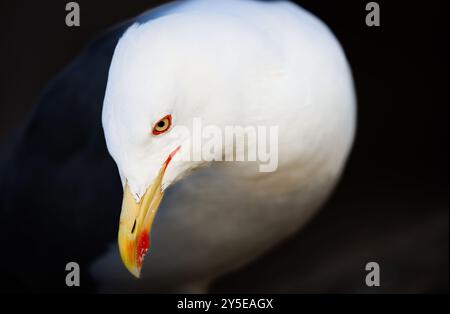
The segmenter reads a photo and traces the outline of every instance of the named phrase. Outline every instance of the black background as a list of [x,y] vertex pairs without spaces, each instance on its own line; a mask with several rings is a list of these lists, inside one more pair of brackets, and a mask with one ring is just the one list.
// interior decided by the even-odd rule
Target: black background
[[[324,209],[303,231],[262,258],[238,272],[220,280],[213,287],[212,292],[424,292],[448,291],[448,39],[448,1],[378,1],[381,8],[381,27],[366,27],[365,22],[365,5],[368,1],[312,1],[296,1],[314,13],[327,23],[342,43],[353,70],[358,98],[358,126],[356,142],[344,176],[339,187]],[[65,1],[1,1],[0,8],[0,141],[5,139],[26,120],[45,85],[92,40],[100,33],[113,25],[164,1],[126,1],[80,0],[82,26],[69,28],[65,24]],[[368,289],[364,284],[364,265],[370,261],[378,261],[382,268],[382,287]]]

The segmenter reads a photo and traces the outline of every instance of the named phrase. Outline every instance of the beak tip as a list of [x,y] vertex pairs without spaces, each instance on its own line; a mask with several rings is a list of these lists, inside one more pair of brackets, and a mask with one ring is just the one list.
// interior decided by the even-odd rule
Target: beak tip
[[134,278],[140,279],[140,270],[135,271],[137,272],[131,273],[136,277]]
[[135,278],[140,279],[141,271],[141,269],[137,267],[127,267],[127,269]]

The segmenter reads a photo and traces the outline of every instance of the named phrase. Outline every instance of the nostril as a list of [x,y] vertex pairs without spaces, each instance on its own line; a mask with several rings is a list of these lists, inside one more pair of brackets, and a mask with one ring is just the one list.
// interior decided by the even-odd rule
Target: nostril
[[131,234],[133,234],[135,230],[136,224],[136,220],[135,218],[134,222],[131,232]]

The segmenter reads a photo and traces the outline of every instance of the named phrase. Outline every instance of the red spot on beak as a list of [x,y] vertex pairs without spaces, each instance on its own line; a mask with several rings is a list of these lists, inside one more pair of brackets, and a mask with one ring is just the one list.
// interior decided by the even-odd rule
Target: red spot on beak
[[138,257],[137,255],[138,261],[138,266],[141,267],[143,263],[144,258],[146,254],[149,249],[150,245],[150,241],[149,232],[145,230],[141,234],[138,242],[137,251]]

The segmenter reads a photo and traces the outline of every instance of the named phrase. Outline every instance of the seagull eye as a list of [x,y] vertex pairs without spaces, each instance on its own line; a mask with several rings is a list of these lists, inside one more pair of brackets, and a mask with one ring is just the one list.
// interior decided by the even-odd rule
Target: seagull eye
[[167,115],[155,123],[152,133],[155,135],[158,135],[163,133],[167,131],[170,127],[172,122],[172,118],[171,115]]

